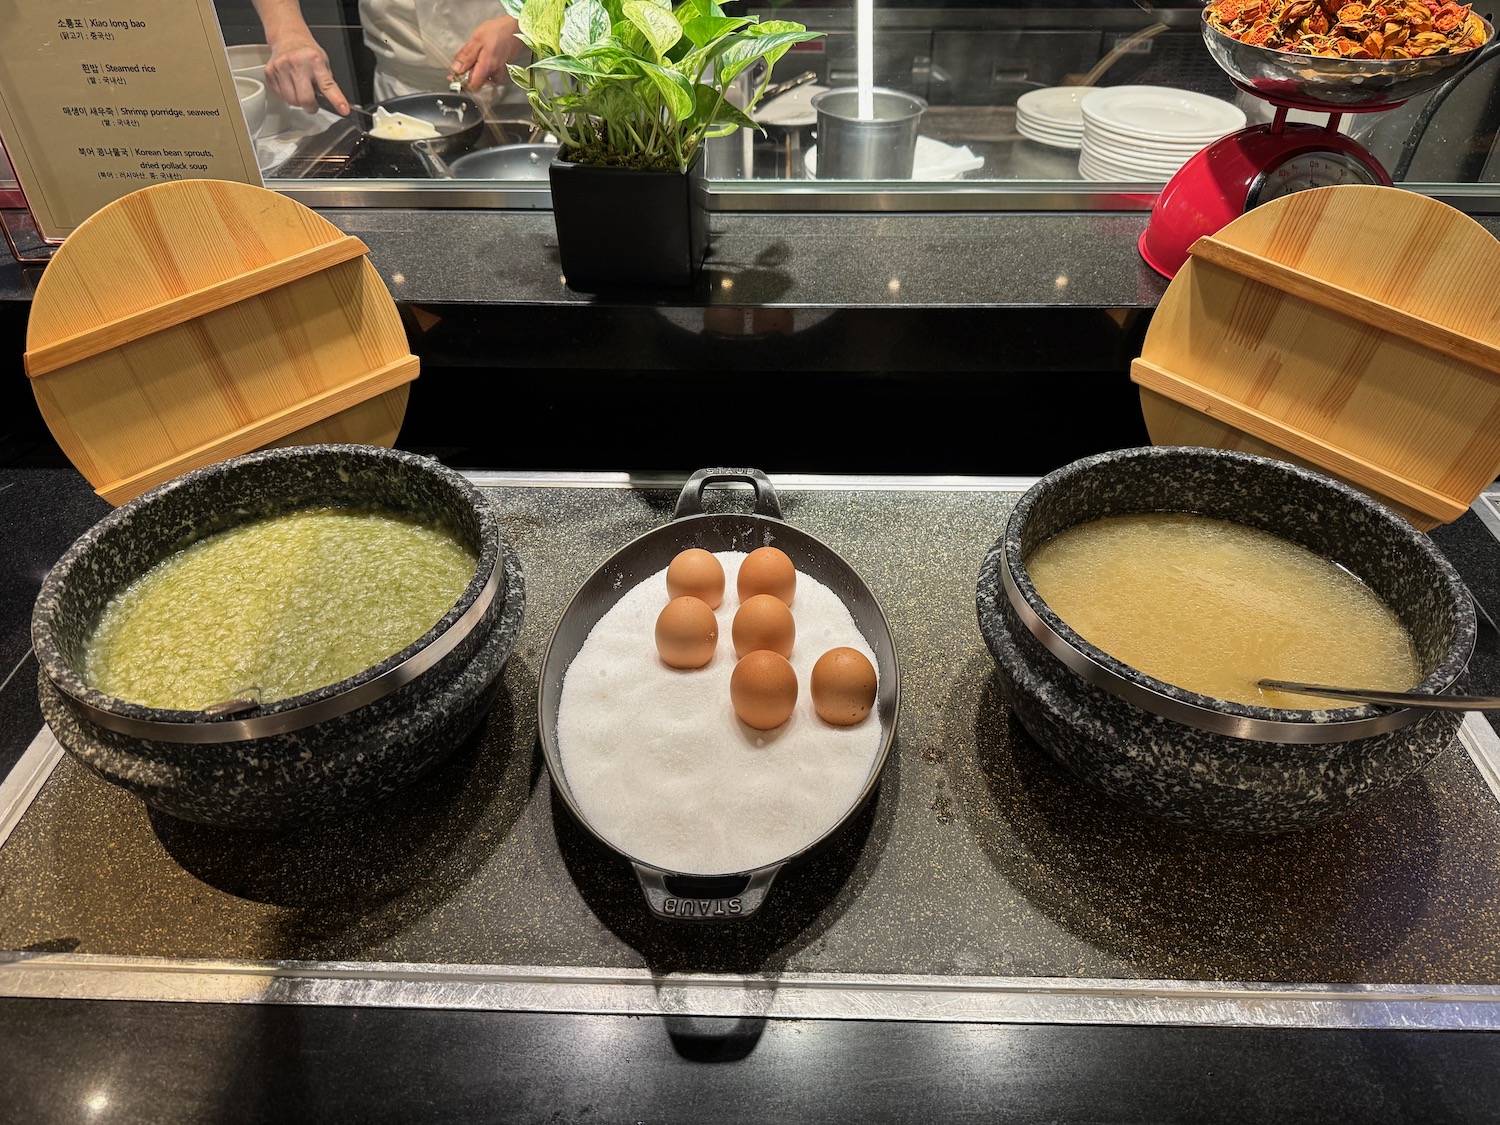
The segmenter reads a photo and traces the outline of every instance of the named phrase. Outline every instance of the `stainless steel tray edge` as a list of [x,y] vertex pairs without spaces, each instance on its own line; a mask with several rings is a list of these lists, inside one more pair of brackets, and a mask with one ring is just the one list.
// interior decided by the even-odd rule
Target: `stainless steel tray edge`
[[1230,982],[949,976],[779,974],[774,976],[654,974],[647,970],[342,962],[231,962],[13,952],[0,954],[0,997],[311,1005],[454,1010],[502,1010],[670,1016],[681,1015],[749,1018],[903,1020],[955,1022],[1433,1030],[1500,1030],[1500,988],[1473,986],[1320,985]]

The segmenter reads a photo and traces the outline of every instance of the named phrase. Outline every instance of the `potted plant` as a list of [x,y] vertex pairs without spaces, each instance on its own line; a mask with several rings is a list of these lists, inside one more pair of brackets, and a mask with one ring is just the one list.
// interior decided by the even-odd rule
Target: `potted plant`
[[[759,128],[749,115],[764,92],[775,63],[792,45],[820,37],[797,22],[727,15],[715,0],[504,0],[520,26],[519,37],[532,54],[529,64],[509,66],[510,76],[526,93],[535,124],[559,139],[559,150],[548,171],[564,276],[571,287],[590,290],[625,284],[683,285],[692,282],[701,265],[707,242],[703,171],[705,142],[744,127]],[[738,106],[728,97],[732,82],[763,60],[764,73]]]

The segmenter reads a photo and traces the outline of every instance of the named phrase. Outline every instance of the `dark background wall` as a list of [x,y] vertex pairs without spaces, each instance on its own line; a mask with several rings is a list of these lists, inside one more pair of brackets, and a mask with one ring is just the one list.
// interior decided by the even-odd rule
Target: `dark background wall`
[[[709,465],[748,465],[770,472],[1039,475],[1085,454],[1149,442],[1128,370],[1150,318],[1145,310],[1051,309],[763,309],[469,305],[401,308],[422,373],[413,384],[399,444],[465,469],[689,471]],[[0,464],[67,464],[45,426],[22,368],[27,302],[0,303]]]

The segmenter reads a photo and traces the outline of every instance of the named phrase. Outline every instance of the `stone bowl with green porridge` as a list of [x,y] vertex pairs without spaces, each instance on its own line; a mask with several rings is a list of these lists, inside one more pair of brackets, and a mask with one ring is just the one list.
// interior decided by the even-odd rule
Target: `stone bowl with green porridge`
[[43,716],[62,747],[102,778],[131,790],[155,808],[187,820],[229,827],[275,828],[341,817],[366,806],[424,775],[476,731],[494,700],[500,671],[520,629],[525,602],[521,565],[482,493],[460,474],[424,456],[367,445],[312,445],[258,451],[184,474],[116,509],[77,539],[44,579],[31,622]]

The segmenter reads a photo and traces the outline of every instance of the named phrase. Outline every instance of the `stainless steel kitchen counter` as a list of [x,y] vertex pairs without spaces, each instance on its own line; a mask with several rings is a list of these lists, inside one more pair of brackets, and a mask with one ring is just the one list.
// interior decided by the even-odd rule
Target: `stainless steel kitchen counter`
[[[527,620],[483,733],[432,777],[369,812],[328,827],[274,836],[211,829],[163,818],[61,755],[44,732],[6,784],[8,838],[0,849],[0,996],[327,1004],[360,1006],[843,1018],[1328,1027],[1500,1027],[1500,805],[1495,728],[1471,715],[1463,742],[1424,776],[1338,822],[1307,832],[1268,840],[1195,834],[1141,819],[1094,796],[1046,760],[1007,716],[974,615],[974,579],[1025,479],[775,478],[787,520],[829,543],[860,572],[889,615],[902,663],[904,702],[894,755],[872,806],[815,862],[778,882],[761,912],[740,924],[697,926],[652,919],[628,865],[580,831],[552,795],[536,743],[536,674],[552,627],[581,581],[619,545],[669,519],[678,484],[615,476],[549,478],[478,473],[527,572]],[[1464,573],[1493,573],[1500,548],[1479,517],[1494,513],[1483,498],[1466,522]]]

